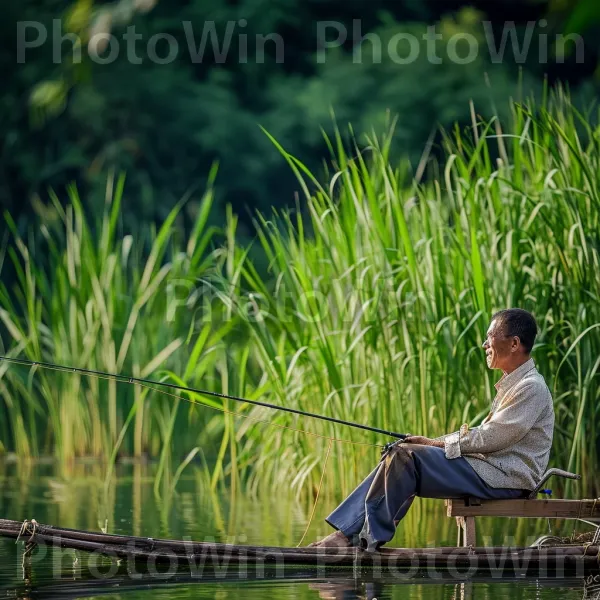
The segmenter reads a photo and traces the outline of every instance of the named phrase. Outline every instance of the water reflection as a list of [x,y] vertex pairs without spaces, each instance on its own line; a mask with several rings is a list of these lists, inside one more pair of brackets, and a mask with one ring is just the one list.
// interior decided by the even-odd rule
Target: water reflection
[[236,578],[223,577],[219,574],[206,575],[200,580],[183,575],[162,580],[156,576],[149,576],[134,579],[121,575],[108,580],[82,579],[37,582],[27,579],[11,587],[0,586],[7,597],[18,598],[84,598],[127,593],[127,598],[146,597],[150,595],[157,598],[218,597],[222,599],[238,599],[242,589],[244,598],[279,598],[286,600],[302,597],[329,600],[385,600],[395,598],[441,598],[455,600],[482,600],[495,599],[528,600],[532,598],[570,600],[598,600],[600,596],[600,577],[591,575],[584,579],[566,579],[561,581],[516,579],[499,581],[493,578],[477,577],[460,582],[422,580],[401,582],[395,578],[371,580],[367,577],[352,578],[345,574],[331,575],[327,579],[317,578],[315,574],[298,568],[284,578],[241,581]]
[[353,599],[370,600],[376,600],[383,597],[385,588],[384,584],[380,582],[366,582],[362,583],[357,581],[351,582],[330,582],[313,583],[308,585],[308,588],[317,592],[319,597],[325,600],[349,600]]
[[[324,600],[381,600],[392,595],[391,591],[394,586],[398,586],[398,582],[347,580],[328,580],[330,581],[310,583],[308,587],[318,593],[318,597]],[[539,597],[547,594],[541,593],[544,588],[551,593],[553,597],[563,598],[566,590],[573,591],[580,589],[582,595],[577,594],[572,597],[579,597],[583,600],[600,600],[600,575],[589,575],[583,579],[564,580],[560,582],[549,580],[532,580],[528,582],[527,590],[537,589],[535,596]],[[495,597],[493,584],[499,585],[498,579],[480,577],[453,584],[452,600],[472,600],[476,594],[479,598],[486,597]],[[505,587],[510,584],[505,579],[500,585]],[[519,578],[514,583],[523,584],[523,579]],[[421,586],[426,584],[420,582]],[[517,593],[517,597],[521,595]]]
[[330,600],[381,600],[405,598],[445,600],[489,599],[516,600],[600,600],[600,573],[590,574],[584,578],[529,579],[522,577],[500,579],[496,576],[474,576],[460,581],[450,574],[438,571],[435,578],[426,570],[408,573],[383,571],[378,573],[366,569],[357,573],[353,569],[335,570],[324,575],[317,567],[287,567],[284,574],[274,566],[267,567],[258,575],[250,569],[242,574],[238,568],[205,567],[199,576],[191,576],[189,572],[161,573],[154,568],[145,570],[141,564],[131,565],[124,561],[120,565],[104,557],[100,562],[88,560],[91,555],[39,547],[28,556],[23,553],[23,544],[15,546],[13,542],[1,542],[0,556],[7,559],[0,564],[0,596],[16,598],[79,598],[107,596],[126,593],[129,600],[150,596],[154,598],[219,598],[223,600],[270,598],[284,600],[320,598]]
[[[20,520],[36,518],[37,522],[72,528],[140,536],[172,538],[260,545],[295,546],[302,536],[311,506],[310,501],[300,501],[289,487],[253,495],[225,488],[211,489],[209,474],[191,464],[173,490],[168,477],[159,491],[154,489],[154,465],[139,463],[119,466],[108,483],[105,468],[97,464],[77,463],[68,469],[57,469],[51,464],[20,466],[0,463],[0,518]],[[127,592],[128,599],[151,595],[156,598],[192,597],[251,598],[312,599],[316,598],[365,599],[408,598],[449,600],[501,598],[511,600],[535,598],[553,600],[600,600],[600,580],[512,581],[488,579],[434,581],[417,577],[402,581],[399,577],[373,579],[364,573],[323,574],[304,569],[287,572],[285,579],[274,576],[252,581],[221,573],[196,579],[179,575],[165,579],[154,576],[131,577],[121,570],[108,580],[92,578],[84,569],[84,554],[66,553],[59,561],[58,577],[52,557],[32,556],[30,562],[22,563],[22,550],[11,541],[0,539],[0,596],[24,598],[35,597],[65,597],[78,598]],[[393,545],[410,547],[455,544],[455,522],[446,518],[443,502],[417,502],[397,535]],[[547,523],[533,520],[482,520],[478,528],[486,542],[500,542],[507,536],[514,543],[525,542],[547,532]],[[306,542],[323,536],[329,531],[322,519],[344,494],[346,490],[324,490]],[[556,523],[556,534],[562,526],[569,535],[574,525]]]

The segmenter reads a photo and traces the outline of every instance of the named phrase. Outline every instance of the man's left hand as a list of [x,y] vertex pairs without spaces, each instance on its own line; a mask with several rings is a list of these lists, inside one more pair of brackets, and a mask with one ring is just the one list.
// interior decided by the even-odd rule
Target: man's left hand
[[443,448],[445,443],[441,440],[435,440],[422,436],[410,436],[404,439],[404,443],[421,445],[432,446]]

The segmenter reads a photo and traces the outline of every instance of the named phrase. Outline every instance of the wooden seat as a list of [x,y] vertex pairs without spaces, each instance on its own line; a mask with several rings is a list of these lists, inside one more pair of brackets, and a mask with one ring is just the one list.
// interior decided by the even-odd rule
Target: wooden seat
[[552,476],[558,476],[571,479],[582,479],[579,475],[556,469],[550,469],[544,475],[537,487],[530,493],[528,498],[505,500],[485,500],[474,498],[446,500],[447,515],[456,518],[458,527],[458,546],[476,546],[476,537],[475,518],[480,516],[505,517],[574,519],[586,519],[592,521],[600,521],[600,500],[534,499],[542,489],[543,484]]

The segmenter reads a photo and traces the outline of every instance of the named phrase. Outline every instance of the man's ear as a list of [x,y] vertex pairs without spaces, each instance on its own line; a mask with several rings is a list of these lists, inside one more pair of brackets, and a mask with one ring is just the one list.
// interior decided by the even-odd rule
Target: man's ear
[[518,351],[520,346],[521,346],[520,338],[518,336],[514,336],[511,341],[511,352],[516,352]]

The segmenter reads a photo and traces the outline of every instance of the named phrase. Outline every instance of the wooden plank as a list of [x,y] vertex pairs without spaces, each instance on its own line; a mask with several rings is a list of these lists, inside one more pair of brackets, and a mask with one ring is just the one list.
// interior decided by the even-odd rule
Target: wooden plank
[[577,518],[594,519],[600,519],[600,500],[565,500],[561,499],[551,500],[536,499],[534,500],[522,499],[512,500],[482,500],[480,505],[476,506],[470,505],[464,500],[447,500],[447,515],[453,517],[467,517],[484,516],[507,517],[543,518],[550,518],[573,519]]

